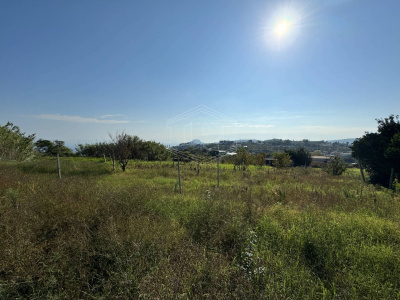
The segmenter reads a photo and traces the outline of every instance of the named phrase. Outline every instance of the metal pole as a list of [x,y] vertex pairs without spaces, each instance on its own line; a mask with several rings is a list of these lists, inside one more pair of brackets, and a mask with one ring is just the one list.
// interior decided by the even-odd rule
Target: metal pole
[[217,159],[217,187],[219,187],[219,156]]
[[57,154],[57,161],[58,175],[59,179],[61,179],[61,168],[60,163],[59,154]]
[[181,179],[180,170],[180,160],[178,157],[178,169],[179,185],[179,189],[181,195],[182,193]]

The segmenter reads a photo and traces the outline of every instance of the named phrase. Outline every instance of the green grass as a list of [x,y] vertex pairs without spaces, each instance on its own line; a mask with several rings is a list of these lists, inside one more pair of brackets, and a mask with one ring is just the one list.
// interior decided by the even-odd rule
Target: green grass
[[219,189],[215,165],[202,165],[199,177],[194,170],[195,164],[181,164],[183,194],[179,194],[177,165],[173,168],[171,162],[130,162],[127,172],[113,171],[110,162],[104,163],[102,159],[61,158],[62,180],[58,180],[56,158],[44,158],[30,163],[0,163],[0,299],[94,299],[156,299],[360,299],[399,299],[400,292],[400,194],[378,187],[363,185],[358,170],[348,170],[343,176],[333,177],[318,169],[302,168],[281,169],[252,167],[245,171],[233,171],[232,165],[221,165]]

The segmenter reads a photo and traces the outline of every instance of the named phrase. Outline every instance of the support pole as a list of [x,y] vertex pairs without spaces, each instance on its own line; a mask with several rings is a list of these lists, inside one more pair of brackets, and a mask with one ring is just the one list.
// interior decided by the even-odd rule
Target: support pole
[[61,179],[61,168],[60,163],[59,154],[57,154],[57,161],[58,175],[59,179]]
[[181,195],[182,193],[181,179],[180,168],[180,160],[178,157],[178,171],[179,187],[179,191]]
[[217,187],[219,187],[219,172],[220,174],[219,169],[219,156],[217,159]]

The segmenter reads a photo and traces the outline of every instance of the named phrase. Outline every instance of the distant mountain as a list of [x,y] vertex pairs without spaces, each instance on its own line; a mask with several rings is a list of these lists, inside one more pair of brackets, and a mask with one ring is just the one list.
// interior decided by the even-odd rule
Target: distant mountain
[[194,145],[200,145],[204,144],[201,140],[197,139],[195,139],[190,142],[189,143],[189,144]]
[[204,143],[198,139],[195,139],[191,141],[186,143],[180,143],[179,146],[183,146],[187,145],[191,146],[200,145],[204,145]]

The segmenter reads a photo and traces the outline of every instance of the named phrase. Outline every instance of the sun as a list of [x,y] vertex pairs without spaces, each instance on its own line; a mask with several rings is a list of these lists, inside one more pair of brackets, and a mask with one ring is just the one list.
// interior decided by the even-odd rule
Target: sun
[[289,21],[285,19],[285,20],[280,21],[276,26],[275,29],[275,34],[279,37],[281,37],[285,35],[288,31],[290,27],[290,25]]
[[298,0],[294,1],[287,1],[290,3],[280,6],[271,5],[267,15],[265,17],[265,26],[263,32],[263,37],[268,45],[271,49],[281,51],[293,46],[301,38],[305,36],[304,30],[309,30],[314,12],[313,8],[308,4],[307,0]]

